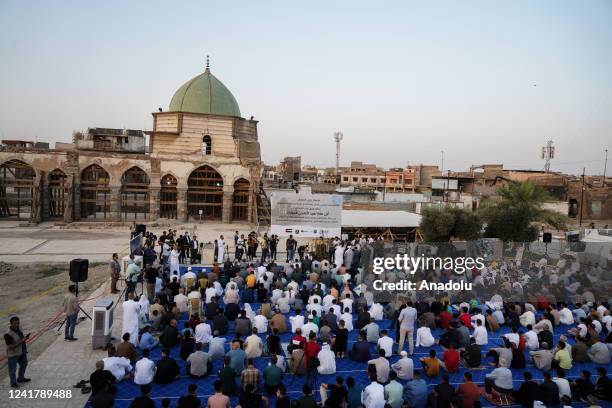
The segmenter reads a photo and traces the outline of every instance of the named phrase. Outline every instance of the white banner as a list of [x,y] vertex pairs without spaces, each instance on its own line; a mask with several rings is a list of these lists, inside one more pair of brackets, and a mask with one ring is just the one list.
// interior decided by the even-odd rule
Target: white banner
[[342,196],[327,194],[299,194],[292,192],[273,192],[271,196],[271,234],[282,236],[307,237],[328,237],[341,236]]

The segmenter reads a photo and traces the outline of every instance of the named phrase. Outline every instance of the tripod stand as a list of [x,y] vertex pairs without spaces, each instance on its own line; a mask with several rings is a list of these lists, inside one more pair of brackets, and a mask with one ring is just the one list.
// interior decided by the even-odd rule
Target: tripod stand
[[[80,306],[80,304],[79,303],[78,307],[81,312],[90,320],[92,320],[91,316]],[[68,319],[68,317],[66,316],[63,321],[58,328],[57,330],[58,334]],[[79,297],[78,296],[78,282],[75,282],[76,288],[75,292],[75,296]]]

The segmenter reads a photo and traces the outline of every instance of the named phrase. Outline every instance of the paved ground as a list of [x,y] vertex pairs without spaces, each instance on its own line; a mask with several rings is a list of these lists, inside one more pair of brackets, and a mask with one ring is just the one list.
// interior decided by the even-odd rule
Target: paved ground
[[[77,228],[62,228],[49,223],[43,223],[35,227],[19,227],[20,223],[9,221],[0,221],[0,261],[11,263],[34,263],[38,262],[53,263],[65,263],[67,259],[82,257],[86,258],[93,262],[105,262],[109,260],[112,253],[122,253],[128,251],[129,239],[129,227],[118,227],[110,228],[94,225]],[[196,234],[201,242],[213,241],[223,234],[228,243],[236,230],[246,234],[252,230],[251,226],[238,224],[177,224],[171,228],[180,232],[189,231],[192,236]],[[151,229],[158,235],[168,227],[152,227]]]
[[[91,343],[91,321],[83,320],[77,326],[75,335],[79,340],[75,342],[66,342],[61,335],[36,359],[30,362],[26,374],[32,381],[22,386],[19,390],[71,390],[72,398],[62,399],[53,398],[49,399],[10,398],[11,394],[8,380],[3,381],[0,385],[0,406],[13,408],[30,407],[44,407],[48,408],[63,407],[75,407],[82,408],[87,400],[88,395],[82,395],[79,389],[71,387],[82,379],[88,379],[95,366],[96,361],[106,356],[103,350],[92,350]],[[82,304],[83,309],[90,312],[96,300],[100,298],[110,297],[108,281],[90,295],[91,300]],[[121,328],[121,306],[118,306],[115,312],[114,328],[113,333],[117,336]],[[113,295],[115,300],[117,295]]]

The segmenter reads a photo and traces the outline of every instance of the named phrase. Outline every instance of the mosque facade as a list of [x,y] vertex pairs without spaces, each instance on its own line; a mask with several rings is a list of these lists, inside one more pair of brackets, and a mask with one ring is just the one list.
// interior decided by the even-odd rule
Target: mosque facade
[[[265,196],[260,185],[262,167],[256,120],[243,118],[236,100],[227,87],[212,74],[207,62],[205,71],[183,84],[175,93],[166,111],[154,112],[152,130],[145,132],[134,130],[94,128],[74,135],[72,143],[57,143],[54,149],[6,140],[0,149],[0,219],[16,219],[36,223],[48,220],[55,220],[69,223],[78,221],[137,222],[173,219],[181,222],[204,221],[254,223],[258,221],[257,205]],[[145,133],[149,136],[149,143],[145,148]]]

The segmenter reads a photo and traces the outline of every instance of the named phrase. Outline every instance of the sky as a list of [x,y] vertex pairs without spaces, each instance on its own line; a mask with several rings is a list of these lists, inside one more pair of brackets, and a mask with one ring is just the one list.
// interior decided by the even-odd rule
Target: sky
[[440,165],[444,150],[444,170],[460,171],[483,163],[503,163],[505,168],[542,170],[541,147],[552,139],[557,150],[550,169],[575,174],[603,174],[605,148],[612,148],[612,2],[608,0],[470,1],[269,1],[108,1],[103,2],[0,0],[0,138],[69,142],[73,131],[95,126],[151,130],[151,112],[167,107],[175,91],[185,82],[203,71],[207,53],[211,59],[211,71],[234,93],[244,117],[256,116],[264,162],[275,165],[285,156],[302,155],[302,164],[335,165],[334,131],[342,131],[341,165],[348,165],[352,159],[391,168],[420,163]]

